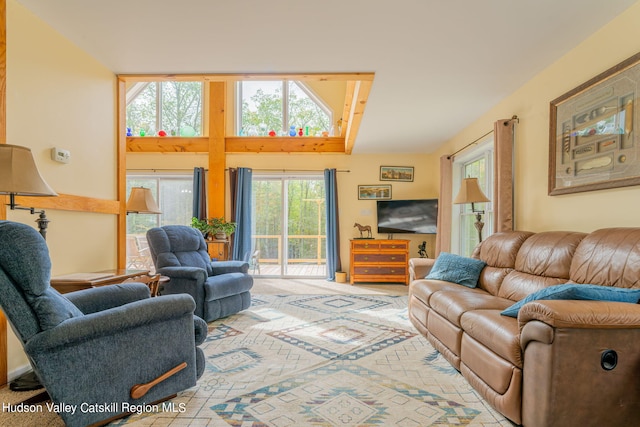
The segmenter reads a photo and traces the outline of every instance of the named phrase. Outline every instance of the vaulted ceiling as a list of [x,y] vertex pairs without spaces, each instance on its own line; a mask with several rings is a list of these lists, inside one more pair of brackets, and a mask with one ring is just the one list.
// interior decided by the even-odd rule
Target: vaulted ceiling
[[312,1],[290,0],[247,0],[225,1],[201,0],[116,0],[102,1],[70,0],[16,0],[116,74],[273,73],[376,73],[353,149],[353,153],[431,152],[627,8],[637,0],[547,0],[525,1],[503,0],[449,0],[332,0]]

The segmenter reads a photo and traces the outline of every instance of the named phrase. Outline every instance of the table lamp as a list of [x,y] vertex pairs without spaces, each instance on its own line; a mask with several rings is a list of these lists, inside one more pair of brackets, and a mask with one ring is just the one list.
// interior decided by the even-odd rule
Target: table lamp
[[15,196],[57,196],[57,193],[51,189],[41,176],[37,168],[32,154],[29,148],[21,146],[5,144],[0,144],[0,194],[9,195],[10,199],[9,206],[11,210],[28,210],[33,214],[38,213],[40,217],[36,220],[40,234],[46,239],[46,231],[49,221],[44,210],[36,211],[34,207],[30,208],[17,205],[15,201]]
[[482,191],[479,186],[478,179],[476,178],[465,178],[463,181],[458,194],[453,203],[456,204],[466,204],[471,203],[472,212],[476,214],[476,221],[474,225],[478,232],[479,242],[482,242],[482,231],[484,224],[482,221],[482,214],[485,214],[484,210],[475,210],[474,202],[475,203],[489,202],[490,201]]
[[162,213],[159,209],[152,195],[151,189],[142,187],[132,187],[130,195],[126,207],[127,215],[128,213],[149,214],[158,214]]

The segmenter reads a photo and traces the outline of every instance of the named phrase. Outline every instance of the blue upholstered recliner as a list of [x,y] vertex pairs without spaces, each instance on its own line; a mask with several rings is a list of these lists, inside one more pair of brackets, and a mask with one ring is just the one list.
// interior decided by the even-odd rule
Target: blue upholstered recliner
[[251,301],[250,290],[253,285],[253,279],[248,273],[249,263],[242,261],[216,261],[212,262],[207,251],[207,245],[201,232],[189,226],[169,225],[148,230],[147,237],[156,272],[170,278],[161,291],[161,295],[184,293],[190,294],[196,302],[196,314],[208,322],[231,315],[250,307]]
[[[54,403],[76,405],[75,413],[69,410],[59,413],[67,426],[84,426],[120,416],[129,408],[164,400],[187,388],[194,386],[204,370],[204,354],[198,346],[206,337],[208,327],[202,319],[194,316],[195,303],[189,295],[174,295],[161,298],[151,298],[147,285],[136,283],[104,286],[62,295],[50,286],[51,263],[46,243],[39,233],[30,226],[8,221],[0,221],[0,305],[22,345],[38,378]],[[168,378],[160,381],[145,393],[145,385],[172,371]]]

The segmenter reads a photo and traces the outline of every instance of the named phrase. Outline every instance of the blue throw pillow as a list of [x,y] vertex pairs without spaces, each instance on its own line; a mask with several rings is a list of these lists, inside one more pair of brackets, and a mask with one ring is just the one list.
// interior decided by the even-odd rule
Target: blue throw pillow
[[501,312],[502,315],[513,317],[517,317],[520,309],[526,303],[537,300],[585,300],[606,301],[636,303],[640,302],[640,289],[629,289],[586,284],[565,284],[547,287],[531,294]]
[[436,260],[430,272],[425,279],[441,280],[456,283],[471,288],[475,288],[482,270],[487,264],[480,260],[461,256],[445,252],[441,252]]

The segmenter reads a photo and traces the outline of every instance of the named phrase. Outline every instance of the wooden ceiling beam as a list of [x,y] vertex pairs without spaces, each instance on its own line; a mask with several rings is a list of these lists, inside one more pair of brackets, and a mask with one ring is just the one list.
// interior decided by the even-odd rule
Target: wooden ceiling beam
[[345,154],[351,154],[354,146],[356,137],[359,129],[372,85],[372,81],[357,81],[347,85],[352,88],[352,94],[350,98],[349,111],[346,110],[347,104],[345,101],[345,111],[343,117],[342,130],[345,140]]
[[226,152],[229,153],[344,153],[344,139],[337,137],[237,137],[226,137]]
[[373,81],[374,73],[366,72],[357,72],[353,73],[240,73],[218,74],[121,74],[117,77],[123,81],[139,82],[166,81],[193,81],[214,82],[256,80],[254,81],[273,80],[288,80],[311,81]]

